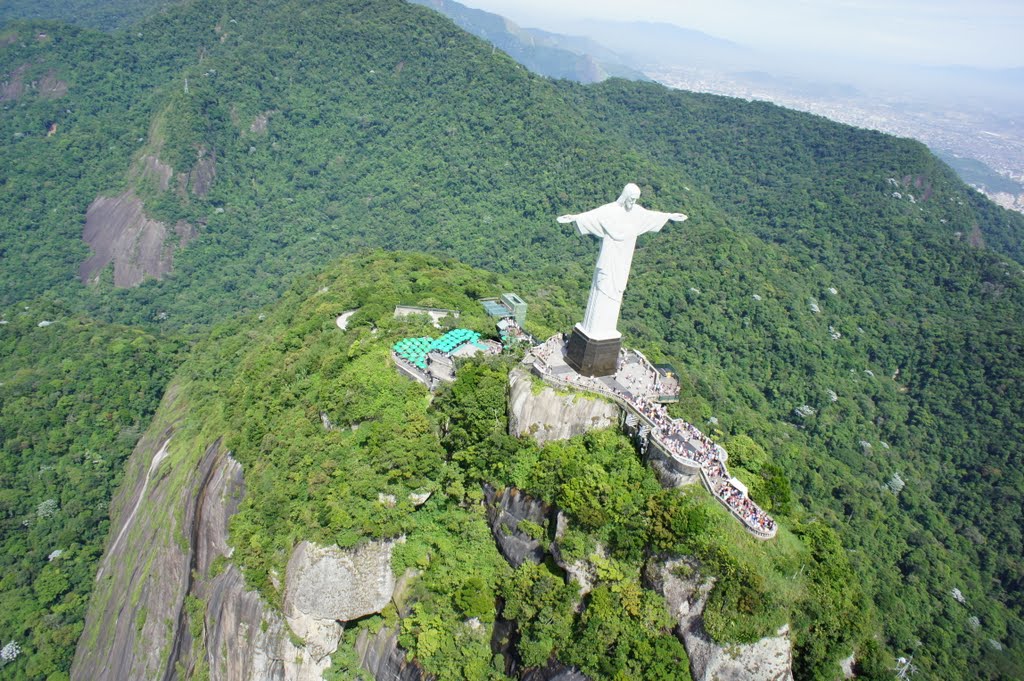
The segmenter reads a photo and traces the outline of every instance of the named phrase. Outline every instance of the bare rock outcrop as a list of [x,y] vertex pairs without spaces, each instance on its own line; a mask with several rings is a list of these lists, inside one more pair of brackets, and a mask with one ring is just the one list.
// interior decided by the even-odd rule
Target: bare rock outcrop
[[287,567],[284,607],[286,620],[294,633],[303,639],[314,660],[318,661],[336,651],[342,631],[342,623],[380,612],[390,601],[395,588],[395,578],[390,567],[392,548],[403,539],[367,543],[351,550],[344,550],[336,546],[322,547],[303,541],[295,547]]
[[142,178],[150,180],[162,191],[166,191],[169,187],[171,178],[173,174],[173,168],[169,165],[163,162],[156,156],[152,154],[146,154],[140,159],[135,171],[139,173]]
[[93,255],[80,265],[79,276],[83,283],[91,283],[108,264],[114,263],[114,285],[123,288],[137,286],[148,276],[159,279],[171,271],[174,251],[183,247],[196,235],[195,228],[181,221],[174,226],[175,240],[168,240],[169,230],[165,224],[151,219],[144,214],[142,202],[131,189],[116,197],[97,197],[87,210],[82,239],[93,249]]
[[193,194],[201,198],[205,198],[208,193],[216,175],[216,162],[215,155],[202,147],[197,152],[197,160],[195,165],[189,173],[188,182],[189,187]]
[[378,681],[429,681],[436,677],[426,673],[415,659],[407,660],[405,651],[398,646],[398,629],[383,627],[375,635],[370,635],[365,629],[360,632],[354,644],[360,660],[360,666],[371,674]]
[[657,476],[661,485],[668,489],[680,487],[698,482],[700,481],[699,473],[691,472],[679,463],[663,452],[660,448],[651,446],[646,453],[647,462]]
[[510,390],[509,397],[510,434],[517,437],[529,435],[542,445],[553,440],[567,439],[594,430],[617,426],[620,415],[620,408],[611,402],[577,393],[563,394],[547,385],[535,393],[533,380],[529,373],[521,368],[515,368],[509,375]]
[[[173,651],[188,648],[188,626],[183,626],[185,598],[190,589],[197,554],[193,547],[203,544],[202,517],[215,471],[223,467],[229,457],[217,441],[197,451],[173,440],[178,421],[170,417],[168,425],[151,428],[136,447],[126,467],[125,483],[112,504],[111,540],[100,565],[85,624],[71,669],[71,678],[95,681],[162,678],[173,665]],[[165,397],[161,414],[181,414],[180,394],[173,386]],[[175,467],[185,468],[185,476],[167,475]]]
[[713,641],[704,629],[703,612],[715,580],[702,576],[696,562],[688,559],[676,559],[649,564],[645,574],[645,581],[665,598],[671,615],[678,622],[677,633],[683,642],[690,660],[691,674],[694,681],[792,681],[792,650],[788,624],[782,627],[775,636],[765,638],[751,644],[730,644],[724,647]]
[[[551,553],[555,563],[565,571],[570,580],[575,580],[579,586],[579,596],[581,600],[592,590],[598,579],[596,570],[592,563],[586,560],[575,560],[571,561],[566,559],[561,549],[560,542],[568,528],[568,518],[559,510],[556,514],[555,539],[551,546]],[[598,543],[594,552],[602,558],[606,557],[604,545]]]
[[292,642],[287,623],[281,615],[269,607],[259,594],[246,588],[241,573],[232,565],[203,588],[205,607],[205,650],[211,681],[320,681],[323,671],[330,666],[330,657],[317,659],[306,646],[297,646]]
[[540,538],[534,536],[520,528],[520,522],[526,521],[543,527],[552,517],[552,507],[542,501],[529,496],[514,488],[495,489],[485,484],[484,489],[489,523],[499,551],[513,567],[518,567],[527,561],[538,563],[543,560],[546,550]]
[[557,661],[553,661],[543,668],[534,668],[525,671],[520,678],[520,681],[590,681],[588,677],[576,668],[567,666]]
[[255,116],[249,128],[249,132],[258,134],[262,134],[266,133],[269,120],[270,117],[273,112],[269,111],[265,111]]
[[68,93],[68,83],[58,78],[55,71],[50,70],[35,84],[41,98],[46,99],[54,99],[62,97]]
[[37,93],[41,99],[54,99],[64,96],[68,90],[68,83],[57,78],[55,70],[50,69],[41,78],[31,81],[26,87],[25,76],[31,64],[25,63],[4,74],[0,74],[0,102],[17,100],[27,91]]
[[28,67],[28,64],[24,64],[3,75],[0,81],[0,102],[7,101],[12,101],[17,99],[24,93],[24,74]]
[[856,678],[855,668],[856,662],[855,654],[851,653],[849,656],[840,661],[840,668],[843,674],[843,679],[852,679]]
[[[319,681],[330,664],[342,628],[338,622],[380,611],[390,600],[395,582],[390,570],[391,541],[372,543],[356,550],[321,549],[305,542],[296,547],[287,575],[286,602],[297,619],[307,618],[304,643],[295,639],[295,618],[287,619],[246,584],[240,571],[229,562],[228,526],[245,492],[242,467],[222,446],[219,439],[205,446],[176,433],[187,417],[187,403],[172,384],[150,430],[143,436],[126,466],[125,481],[112,506],[111,538],[104,554],[71,671],[73,681],[159,680],[178,678],[176,669],[208,669],[210,681]],[[203,605],[196,615],[196,601]]]

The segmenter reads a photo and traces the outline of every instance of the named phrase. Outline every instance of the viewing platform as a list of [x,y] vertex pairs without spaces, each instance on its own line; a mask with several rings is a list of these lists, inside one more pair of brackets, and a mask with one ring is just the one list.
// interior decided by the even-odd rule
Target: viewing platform
[[728,457],[727,451],[690,423],[669,417],[663,403],[678,400],[679,381],[665,382],[665,376],[637,350],[621,350],[617,371],[613,376],[590,377],[579,375],[565,361],[566,338],[559,334],[532,348],[523,360],[536,376],[553,385],[597,393],[618,403],[624,410],[623,429],[636,440],[642,453],[649,459],[657,456],[675,473],[686,476],[697,476],[712,495],[755,537],[766,540],[774,538],[778,530],[775,521],[750,498],[746,486],[729,474],[726,464]]

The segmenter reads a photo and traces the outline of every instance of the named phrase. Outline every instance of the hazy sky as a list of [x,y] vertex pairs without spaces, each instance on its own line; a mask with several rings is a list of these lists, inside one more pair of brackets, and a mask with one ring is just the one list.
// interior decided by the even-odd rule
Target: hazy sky
[[924,64],[957,64],[994,67],[1024,67],[1024,0],[628,0],[459,0],[463,4],[501,14],[523,25],[559,31],[558,18],[571,17],[665,21],[754,47],[810,49],[841,55]]

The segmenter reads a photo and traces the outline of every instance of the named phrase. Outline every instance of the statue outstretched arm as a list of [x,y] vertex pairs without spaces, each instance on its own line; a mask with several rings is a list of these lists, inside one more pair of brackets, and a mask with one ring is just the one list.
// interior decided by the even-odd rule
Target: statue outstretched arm
[[688,216],[684,214],[680,213],[673,213],[669,215],[668,219],[675,222],[681,222],[687,220]]
[[577,214],[569,214],[557,217],[557,222],[561,224],[574,224],[579,234],[601,237],[607,236],[607,230],[603,218],[608,217],[606,216],[608,206],[603,206]]

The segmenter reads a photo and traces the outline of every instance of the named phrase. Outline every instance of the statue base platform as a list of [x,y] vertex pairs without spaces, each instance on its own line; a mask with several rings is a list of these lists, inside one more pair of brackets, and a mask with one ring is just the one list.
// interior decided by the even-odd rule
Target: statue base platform
[[565,355],[566,363],[574,370],[581,375],[591,377],[610,376],[616,374],[621,343],[621,338],[599,340],[591,339],[577,326],[573,330],[569,340]]

